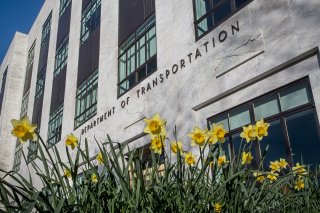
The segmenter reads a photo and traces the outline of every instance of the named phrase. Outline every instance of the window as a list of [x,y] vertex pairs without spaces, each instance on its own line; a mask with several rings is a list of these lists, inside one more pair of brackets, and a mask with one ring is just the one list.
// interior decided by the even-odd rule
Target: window
[[79,86],[77,90],[76,97],[75,128],[79,127],[81,125],[89,119],[96,114],[97,106],[97,99],[98,77],[98,70],[96,70],[88,79]]
[[253,143],[253,148],[256,161],[258,164],[267,146],[269,147],[265,157],[265,162],[277,160],[281,157],[286,157],[286,159],[291,165],[302,160],[304,164],[309,165],[314,169],[316,165],[320,165],[320,159],[319,155],[320,145],[319,126],[310,88],[307,78],[284,87],[278,90],[265,95],[228,111],[212,117],[208,119],[208,124],[221,123],[229,132],[226,136],[227,139],[226,148],[228,145],[234,156],[238,152],[241,139],[239,135],[242,130],[242,126],[247,125],[263,118],[266,122],[270,123],[269,131],[269,135],[261,140],[260,143]]
[[61,140],[62,121],[63,115],[63,105],[61,105],[50,115],[48,127],[48,146],[49,148]]
[[157,60],[156,55],[157,51],[156,44],[156,35],[155,16],[153,15],[148,19],[120,46],[119,51],[119,77],[118,88],[118,95],[122,95],[156,70],[157,68]]
[[52,13],[50,13],[47,19],[43,25],[42,31],[42,35],[41,44],[45,43],[48,39],[50,35],[51,21]]
[[28,90],[24,95],[22,100],[21,109],[20,117],[22,117],[27,114],[28,108],[29,95],[30,91]]
[[2,79],[1,87],[0,96],[0,114],[2,110],[2,105],[4,96],[5,88],[7,76],[8,66],[7,67],[3,74]]
[[82,14],[81,27],[81,37],[80,39],[82,44],[87,40],[89,36],[100,24],[100,13],[101,7],[100,9],[101,0],[91,0],[91,1],[83,12]]
[[72,0],[60,0],[60,7],[59,11],[60,17],[62,15],[68,6],[71,1]]
[[22,152],[23,148],[22,144],[18,141],[16,143],[16,148],[14,160],[13,171],[18,172],[20,170],[21,160]]
[[37,152],[38,144],[39,141],[31,141],[29,142],[28,153],[27,159],[28,163],[29,163],[34,160],[37,156]]
[[195,27],[196,37],[198,39],[203,36],[233,14],[239,10],[249,2],[253,0],[194,0]]
[[43,95],[45,82],[45,78],[46,66],[39,72],[37,76],[36,89],[35,97],[38,98],[39,98]]
[[66,36],[66,37],[61,43],[57,49],[56,57],[55,58],[55,62],[54,77],[58,75],[62,69],[66,66],[67,62],[68,54],[68,36]]
[[27,65],[27,69],[29,68],[31,64],[33,64],[34,57],[34,53],[36,41],[34,41],[28,52]]

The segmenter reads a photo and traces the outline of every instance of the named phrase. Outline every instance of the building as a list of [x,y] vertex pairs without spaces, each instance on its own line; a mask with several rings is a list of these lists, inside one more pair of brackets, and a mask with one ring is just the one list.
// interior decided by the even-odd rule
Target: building
[[[304,164],[320,164],[320,132],[319,123],[320,101],[320,57],[319,53],[320,39],[320,2],[316,0],[303,1],[295,0],[220,0],[122,0],[118,1],[104,0],[46,0],[28,35],[17,34],[1,66],[2,86],[1,92],[2,110],[0,118],[1,166],[8,170],[12,169],[26,175],[28,171],[26,164],[36,160],[37,144],[29,142],[23,146],[16,146],[16,139],[10,135],[10,120],[26,114],[39,126],[39,132],[49,148],[56,144],[62,158],[66,159],[64,140],[69,132],[89,141],[90,155],[95,156],[98,151],[94,138],[103,143],[108,133],[115,142],[128,143],[131,148],[139,148],[151,142],[143,132],[143,119],[159,112],[167,121],[169,137],[173,139],[171,130],[177,125],[178,137],[185,142],[184,149],[191,149],[187,135],[195,125],[205,128],[212,123],[223,123],[228,130],[227,143],[236,152],[242,126],[263,118],[271,124],[268,137],[255,147],[257,159],[269,143],[267,159],[274,160],[285,156],[290,165],[303,157]],[[21,159],[22,151],[26,154],[27,162]]]

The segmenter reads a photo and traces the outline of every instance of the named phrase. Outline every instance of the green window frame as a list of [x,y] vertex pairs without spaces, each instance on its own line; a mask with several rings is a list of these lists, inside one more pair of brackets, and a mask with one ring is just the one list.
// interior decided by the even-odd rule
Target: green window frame
[[68,45],[69,39],[68,34],[66,37],[61,43],[57,49],[55,60],[55,66],[54,73],[54,77],[58,75],[63,68],[67,65],[68,51]]
[[20,117],[22,117],[27,114],[28,109],[28,105],[30,90],[28,90],[24,95],[22,100],[21,109]]
[[226,20],[245,6],[253,0],[193,0],[194,8],[194,22],[195,26],[196,40],[200,39],[202,37]]
[[242,126],[246,126],[250,124],[254,124],[258,120],[264,119],[264,121],[270,123],[269,131],[269,135],[258,142],[253,142],[253,147],[254,157],[256,165],[260,164],[264,152],[269,144],[269,149],[265,156],[265,163],[272,161],[277,160],[281,157],[285,157],[290,166],[303,159],[304,163],[312,165],[312,170],[316,164],[320,164],[320,158],[317,151],[320,150],[320,141],[319,124],[310,85],[309,80],[305,78],[292,83],[248,102],[207,119],[209,128],[215,123],[222,124],[229,131],[226,135],[226,143],[223,145],[225,150],[231,150],[231,157],[235,157],[238,153],[241,139],[239,135],[242,131]]
[[29,163],[35,159],[36,159],[37,155],[38,145],[39,140],[37,141],[29,141],[28,153],[27,158],[27,163]]
[[32,64],[33,64],[34,59],[34,55],[35,51],[36,39],[31,46],[28,52],[27,65],[26,69],[28,69],[31,65]]
[[81,25],[81,33],[80,37],[81,43],[82,44],[87,40],[92,32],[100,25],[101,5],[101,0],[91,0],[91,1],[83,12],[82,14]]
[[20,170],[21,162],[21,155],[22,157],[23,148],[22,144],[18,141],[16,143],[16,147],[15,154],[14,158],[13,171],[18,172]]
[[84,123],[96,114],[97,110],[97,103],[98,81],[98,70],[96,70],[89,78],[78,87],[76,95],[75,121],[74,125],[76,129],[77,128]]
[[118,74],[118,96],[122,95],[135,86],[135,85],[143,80],[157,70],[157,55],[156,32],[156,22],[155,15],[152,15],[124,42],[120,45],[119,49]]
[[54,144],[58,143],[61,139],[62,124],[63,114],[63,105],[61,105],[50,115],[48,127],[48,141],[47,139],[48,148],[51,148]]
[[46,66],[38,73],[37,78],[36,87],[35,98],[39,98],[43,95],[44,91],[45,82]]
[[42,33],[41,44],[43,44],[48,40],[50,36],[51,24],[52,13],[51,11],[48,17],[43,25],[42,29]]
[[59,15],[62,16],[62,15],[68,6],[70,4],[71,0],[60,0],[60,4]]

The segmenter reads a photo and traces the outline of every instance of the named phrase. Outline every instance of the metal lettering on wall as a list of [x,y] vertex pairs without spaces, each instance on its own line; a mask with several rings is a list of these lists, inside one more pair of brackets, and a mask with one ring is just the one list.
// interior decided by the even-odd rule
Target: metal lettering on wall
[[[234,35],[235,33],[240,31],[239,21],[237,21],[236,24],[232,24],[229,30],[222,30],[215,39],[215,36],[210,40],[205,41],[202,45],[192,52],[186,55],[184,58],[180,59],[178,63],[174,64],[169,68],[159,74],[144,86],[142,86],[138,89],[136,91],[137,98],[139,98],[146,94],[151,90],[168,80],[179,71],[183,70],[185,68],[200,58],[206,55],[211,49],[215,48],[216,42],[223,43],[227,39],[230,34]],[[95,118],[80,131],[82,135],[86,133],[91,129],[100,124],[107,119],[115,114],[116,110],[116,106],[110,108],[106,112]],[[126,96],[119,104],[119,108],[125,108],[129,104],[130,96]]]

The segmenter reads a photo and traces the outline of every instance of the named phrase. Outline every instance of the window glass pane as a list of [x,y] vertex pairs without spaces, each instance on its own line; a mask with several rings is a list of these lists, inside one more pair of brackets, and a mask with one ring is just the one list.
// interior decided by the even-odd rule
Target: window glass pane
[[147,59],[148,59],[154,55],[156,54],[156,35],[155,30],[156,30],[154,26],[147,34],[147,42],[148,46],[147,55]]
[[249,110],[246,108],[240,108],[242,109],[238,109],[233,112],[231,112],[229,116],[230,126],[230,130],[235,129],[239,127],[241,127],[250,123],[251,123],[250,118]]
[[309,92],[306,85],[305,84],[301,84],[299,85],[291,88],[283,92],[280,92],[280,99],[281,107],[282,111],[285,111],[310,102],[311,100]]
[[220,115],[216,116],[209,121],[210,123],[210,129],[212,125],[215,124],[222,124],[225,129],[228,130],[229,130],[228,119],[227,114],[222,114],[224,115]]
[[145,61],[146,50],[145,49],[145,36],[141,37],[137,44],[137,65],[138,67],[144,63]]
[[221,4],[218,8],[214,10],[214,22],[215,24],[221,21],[227,16],[231,13],[231,6],[230,1],[223,1],[225,2]]
[[284,137],[281,125],[280,120],[275,120],[277,121],[270,122],[270,126],[268,130],[268,136],[263,138],[259,143],[260,143],[261,155],[265,152],[268,145],[269,145],[267,153],[266,152],[264,163],[265,169],[268,169],[270,161],[273,161],[278,160],[281,158],[285,158],[288,160],[289,155],[288,157],[289,150],[286,151]]
[[309,110],[305,111],[286,117],[286,121],[289,135],[290,143],[292,149],[293,157],[293,163],[300,162],[302,158],[304,164],[310,164],[314,165],[311,168],[315,169],[314,164],[320,165],[320,157],[319,153],[320,149],[320,140],[314,112],[314,109]]
[[128,68],[128,74],[129,74],[134,71],[136,67],[135,66],[135,45],[134,45],[128,50],[127,55],[128,59],[128,63],[127,66],[128,64],[127,70]]
[[198,37],[202,35],[203,34],[208,31],[208,29],[212,28],[213,27],[212,14],[212,13],[207,16],[207,17],[200,21],[197,25],[197,35]]
[[235,0],[236,6],[237,9],[242,6],[246,3],[250,1],[248,0]]
[[210,8],[210,0],[195,0],[196,15],[196,19],[198,19],[205,14],[206,14],[206,13]]
[[258,120],[263,119],[261,118],[266,118],[273,115],[277,114],[280,112],[277,101],[277,97],[275,96],[271,97],[269,97],[265,99],[261,100],[258,101],[254,103],[254,107],[255,119]]

